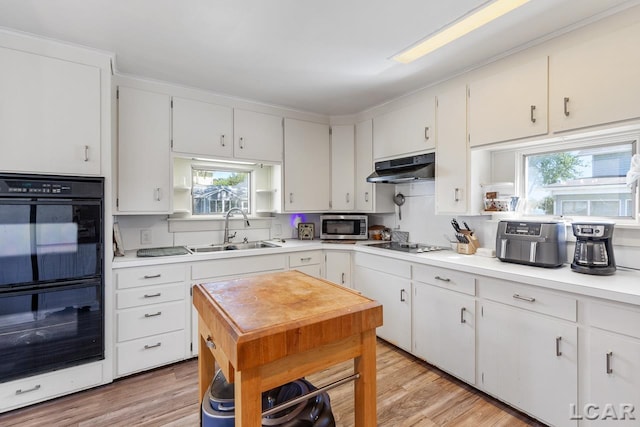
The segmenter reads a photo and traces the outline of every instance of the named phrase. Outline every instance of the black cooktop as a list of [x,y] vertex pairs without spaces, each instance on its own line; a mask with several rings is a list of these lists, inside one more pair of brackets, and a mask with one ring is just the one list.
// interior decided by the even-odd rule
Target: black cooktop
[[405,242],[398,242],[384,241],[386,242],[368,244],[367,246],[404,252],[411,253],[420,253],[444,250],[448,250],[451,248],[435,245],[423,244],[419,243]]

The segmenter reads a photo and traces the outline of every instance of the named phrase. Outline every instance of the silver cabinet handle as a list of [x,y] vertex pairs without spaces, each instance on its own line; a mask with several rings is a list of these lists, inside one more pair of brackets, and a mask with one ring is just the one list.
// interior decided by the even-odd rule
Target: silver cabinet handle
[[293,203],[293,193],[290,193],[289,198],[289,202],[292,203]]
[[568,109],[568,105],[570,98],[568,97],[564,97],[564,115],[568,117],[570,114],[569,110]]
[[345,284],[345,274],[344,271],[341,275],[341,284]]
[[429,141],[429,128],[428,126],[424,128],[424,136],[425,140]]
[[244,149],[244,137],[240,137],[239,140],[239,145],[240,149]]
[[528,297],[522,296],[518,294],[514,294],[513,297],[515,299],[517,299],[529,302],[535,302],[535,298],[531,297]]
[[206,341],[206,346],[211,349],[216,349],[216,345],[211,336],[207,336]]
[[406,301],[404,295],[406,293],[405,289],[401,289],[400,294],[400,300],[401,302],[405,302]]
[[557,336],[555,341],[556,343],[556,356],[558,356],[558,357],[562,355],[562,353],[560,349],[560,343],[562,339],[562,337],[561,336]]
[[226,145],[225,140],[225,136],[223,133],[220,137],[220,143],[222,147],[225,147]]
[[365,202],[369,202],[369,192],[365,192]]
[[299,259],[301,260],[299,261],[303,262],[307,262],[311,260],[313,258],[309,257],[304,257]]
[[152,294],[146,294],[145,293],[144,298],[152,298],[161,296],[161,294],[159,291],[158,293]]
[[459,195],[460,191],[460,188],[455,188],[454,191],[454,201],[456,202],[460,201]]
[[41,385],[40,384],[36,384],[35,386],[29,389],[23,390],[24,389],[19,389],[15,391],[15,395],[19,395],[24,394],[35,391],[39,390],[41,387]]
[[144,348],[145,350],[155,348],[157,348],[161,346],[161,342],[159,342],[153,345],[145,345]]
[[84,161],[87,162],[89,161],[89,147],[90,146],[86,145],[84,147]]
[[535,105],[531,105],[530,108],[530,119],[532,123],[534,123],[536,122],[536,118],[534,116],[534,112],[536,108],[536,106]]
[[145,318],[149,318],[159,316],[161,315],[161,311],[159,311],[157,312],[152,314],[148,314],[148,313],[144,315]]
[[154,275],[146,275],[142,278],[147,279],[157,278],[161,277],[161,274],[156,274]]
[[349,203],[350,201],[350,193],[346,193],[346,203]]
[[155,197],[156,201],[160,201],[162,196],[162,192],[160,187],[157,187],[154,192],[155,193]]
[[464,308],[463,306],[460,311],[460,323],[466,323],[466,318],[465,320],[464,314],[466,310],[465,306]]
[[452,280],[448,278],[444,278],[439,276],[435,276],[434,279],[437,280],[438,280],[446,282],[450,282]]
[[611,366],[611,360],[614,352],[610,351],[606,353],[606,373],[608,374],[612,374],[613,372],[613,370]]

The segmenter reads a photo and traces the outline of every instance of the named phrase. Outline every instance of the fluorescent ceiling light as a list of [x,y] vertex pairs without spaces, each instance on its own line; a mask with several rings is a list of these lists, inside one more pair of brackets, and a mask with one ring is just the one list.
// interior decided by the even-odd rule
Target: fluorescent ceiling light
[[407,64],[461,37],[519,7],[528,2],[530,0],[495,0],[494,2],[480,9],[458,22],[438,32],[416,45],[401,52],[392,58],[396,61]]

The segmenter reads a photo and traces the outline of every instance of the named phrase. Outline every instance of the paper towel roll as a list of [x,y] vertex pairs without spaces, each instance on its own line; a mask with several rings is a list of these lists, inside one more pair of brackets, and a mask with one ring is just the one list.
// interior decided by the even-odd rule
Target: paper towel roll
[[635,154],[632,156],[630,168],[626,176],[626,182],[629,187],[633,187],[634,183],[640,180],[640,154]]

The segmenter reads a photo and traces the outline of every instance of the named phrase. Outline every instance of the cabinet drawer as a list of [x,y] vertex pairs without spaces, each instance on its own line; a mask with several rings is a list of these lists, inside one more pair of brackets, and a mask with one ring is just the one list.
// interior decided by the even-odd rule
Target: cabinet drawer
[[413,279],[417,281],[437,286],[443,288],[464,293],[470,295],[476,295],[476,281],[474,276],[447,269],[422,265],[413,265]]
[[309,265],[318,264],[323,262],[322,251],[306,251],[304,252],[300,252],[294,253],[289,255],[289,267],[291,268],[304,266]]
[[103,384],[103,367],[101,362],[86,364],[41,375],[0,384],[0,411],[6,411],[63,395],[98,385]]
[[483,298],[522,308],[543,314],[549,315],[575,322],[577,319],[577,300],[571,297],[557,294],[535,287],[496,279],[480,278],[478,282],[479,284],[479,295]]
[[261,256],[241,257],[199,262],[192,265],[191,276],[192,280],[201,280],[229,276],[248,275],[254,273],[273,271],[285,271],[285,255],[263,255]]
[[116,309],[122,309],[166,302],[184,300],[185,298],[185,286],[184,282],[174,284],[137,288],[116,292]]
[[185,331],[179,331],[153,336],[116,345],[116,374],[120,376],[185,359]]
[[623,334],[637,338],[640,338],[640,310],[625,306],[621,304],[612,304],[600,302],[593,302],[590,307],[591,313],[591,317],[590,325],[610,331]]
[[184,264],[174,264],[170,265],[164,265],[123,269],[119,269],[115,271],[116,285],[116,289],[124,289],[136,287],[184,281],[186,268]]
[[119,311],[116,315],[117,329],[117,341],[121,342],[152,335],[184,329],[185,325],[185,303],[182,301],[169,303],[159,304]]
[[354,253],[354,261],[355,265],[368,268],[404,278],[411,279],[411,264],[407,262],[391,258],[363,253]]

